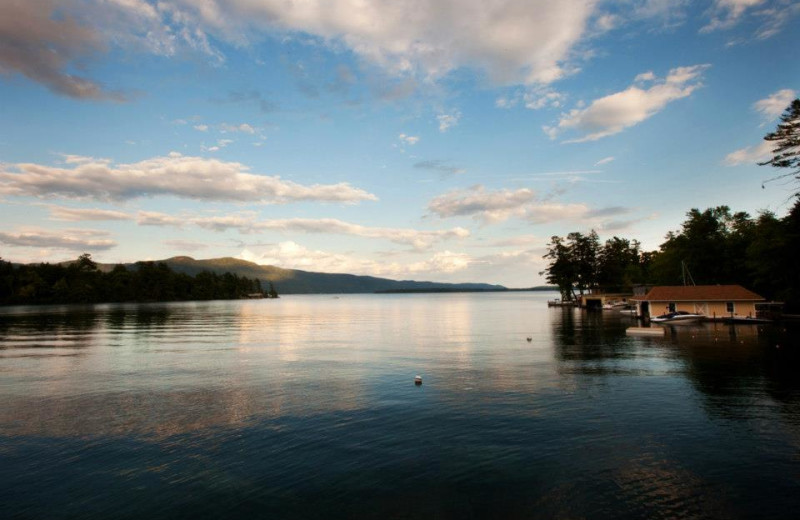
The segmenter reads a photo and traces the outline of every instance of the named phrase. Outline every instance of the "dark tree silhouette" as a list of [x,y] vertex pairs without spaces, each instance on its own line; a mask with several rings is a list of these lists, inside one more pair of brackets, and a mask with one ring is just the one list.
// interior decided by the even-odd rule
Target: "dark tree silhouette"
[[[784,112],[775,131],[767,134],[764,139],[775,143],[773,150],[773,157],[769,160],[758,164],[771,166],[779,168],[792,170],[772,178],[766,182],[793,176],[800,181],[800,99],[795,99]],[[800,190],[794,194],[800,197]]]

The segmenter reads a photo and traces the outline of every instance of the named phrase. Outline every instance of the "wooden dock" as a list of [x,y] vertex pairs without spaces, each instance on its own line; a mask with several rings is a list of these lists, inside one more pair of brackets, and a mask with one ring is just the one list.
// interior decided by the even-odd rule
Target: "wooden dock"
[[666,332],[666,329],[662,327],[630,327],[626,329],[626,335],[635,335],[658,336],[664,336]]

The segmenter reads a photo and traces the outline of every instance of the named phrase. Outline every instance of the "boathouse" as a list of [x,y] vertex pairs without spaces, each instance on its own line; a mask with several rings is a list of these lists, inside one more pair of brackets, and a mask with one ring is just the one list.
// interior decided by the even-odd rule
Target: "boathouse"
[[700,285],[696,286],[654,286],[643,296],[635,296],[631,299],[636,305],[637,316],[648,318],[669,312],[682,311],[703,315],[710,319],[733,317],[756,317],[756,303],[765,301],[763,297],[739,285]]

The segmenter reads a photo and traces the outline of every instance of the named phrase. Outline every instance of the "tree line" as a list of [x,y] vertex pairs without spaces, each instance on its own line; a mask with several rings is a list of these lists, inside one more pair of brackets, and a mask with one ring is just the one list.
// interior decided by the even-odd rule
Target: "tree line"
[[544,272],[547,282],[559,287],[563,299],[573,299],[589,291],[629,292],[634,285],[680,285],[693,282],[699,285],[740,284],[769,299],[787,302],[787,308],[800,309],[800,220],[800,197],[786,216],[780,219],[772,212],[763,212],[754,218],[745,212],[732,212],[728,206],[720,206],[704,210],[690,209],[679,230],[669,232],[657,251],[642,251],[638,241],[615,236],[601,244],[596,231],[585,234],[578,232],[569,233],[566,237],[552,236],[544,257],[550,261]]
[[[638,241],[615,237],[601,244],[595,230],[586,235],[579,232],[570,233],[566,237],[552,236],[545,257],[550,260],[545,272],[548,283],[557,285],[564,299],[573,299],[587,291],[599,289],[607,292],[629,291],[633,285],[679,285],[685,283],[686,265],[696,284],[739,284],[751,289],[768,299],[784,301],[792,312],[800,312],[800,269],[797,264],[800,259],[800,191],[796,191],[794,207],[782,219],[770,212],[762,212],[755,219],[745,212],[732,212],[728,206],[720,206],[704,210],[690,209],[680,230],[668,233],[657,251],[643,252]],[[777,168],[782,172],[764,183],[791,177],[800,182],[800,99],[794,99],[782,114],[776,130],[765,135],[764,139],[773,144],[771,159],[758,164]]]
[[111,271],[102,272],[88,254],[83,254],[77,260],[66,265],[42,263],[16,266],[0,258],[0,304],[38,304],[173,301],[235,299],[256,295],[279,297],[271,283],[265,292],[259,279],[252,279],[231,273],[219,274],[205,270],[194,276],[176,272],[163,262],[137,262],[132,269],[117,264]]

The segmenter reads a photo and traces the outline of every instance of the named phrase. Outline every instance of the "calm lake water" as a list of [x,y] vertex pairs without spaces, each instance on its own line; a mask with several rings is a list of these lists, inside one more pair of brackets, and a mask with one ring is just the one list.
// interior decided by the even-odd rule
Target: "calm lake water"
[[[624,330],[636,322],[617,313],[546,308],[547,293],[482,294],[289,296],[276,300],[160,304],[0,308],[0,518],[215,518],[219,517],[338,518],[796,518],[800,507],[800,346],[797,332],[780,327],[711,325],[673,327],[665,337],[627,337]],[[414,375],[425,378],[422,386],[414,386]]]

